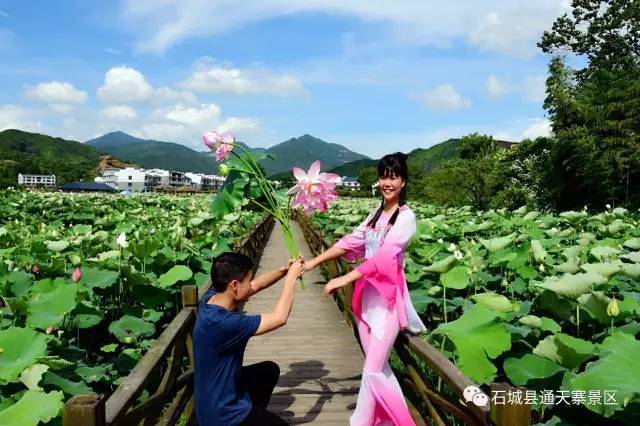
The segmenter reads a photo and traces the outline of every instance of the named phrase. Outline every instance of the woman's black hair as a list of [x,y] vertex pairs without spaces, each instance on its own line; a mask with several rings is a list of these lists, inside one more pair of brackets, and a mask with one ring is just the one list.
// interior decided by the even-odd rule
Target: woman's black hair
[[[378,177],[389,176],[399,176],[403,178],[405,182],[405,186],[401,190],[399,202],[399,206],[406,204],[407,198],[407,186],[409,178],[408,176],[407,155],[401,152],[385,155],[378,163]],[[374,228],[384,208],[384,197],[383,197],[380,206],[373,217],[366,226]],[[399,213],[399,207],[394,213],[388,222],[389,226],[393,226]]]

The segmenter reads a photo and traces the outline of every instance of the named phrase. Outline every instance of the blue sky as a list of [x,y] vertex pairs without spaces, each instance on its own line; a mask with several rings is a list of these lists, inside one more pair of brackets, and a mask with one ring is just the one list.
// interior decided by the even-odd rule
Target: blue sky
[[392,150],[408,151],[476,131],[511,140],[548,134],[550,128],[542,107],[548,59],[535,46],[541,35],[568,6],[565,0],[500,0],[443,2],[428,0],[381,1],[293,0],[215,1],[197,0],[131,0],[108,2],[60,1],[54,3],[0,0],[0,129],[17,128],[83,141],[113,130],[123,130],[140,137],[177,142],[202,150],[199,134],[214,129],[230,131],[253,146],[270,146],[305,132],[376,158]]

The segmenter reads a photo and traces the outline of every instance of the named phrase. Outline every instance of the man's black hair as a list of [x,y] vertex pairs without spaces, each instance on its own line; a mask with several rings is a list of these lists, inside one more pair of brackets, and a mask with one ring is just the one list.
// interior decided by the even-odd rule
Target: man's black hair
[[242,254],[231,252],[225,252],[216,257],[212,265],[211,276],[212,286],[215,288],[216,292],[222,292],[226,291],[228,284],[235,279],[235,280],[242,281],[253,268],[253,263],[251,259]]

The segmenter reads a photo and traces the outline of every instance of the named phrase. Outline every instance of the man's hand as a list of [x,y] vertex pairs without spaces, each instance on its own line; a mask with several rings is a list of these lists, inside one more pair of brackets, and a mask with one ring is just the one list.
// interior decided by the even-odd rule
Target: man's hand
[[287,270],[286,278],[295,280],[303,275],[305,271],[304,264],[304,260],[301,258],[297,259],[291,259],[289,265],[288,272]]
[[301,260],[304,264],[304,259],[302,255],[301,254],[299,258],[293,258],[289,259],[286,266],[281,266],[283,267],[278,268],[278,271],[284,275],[286,274],[293,264],[295,262],[298,260]]

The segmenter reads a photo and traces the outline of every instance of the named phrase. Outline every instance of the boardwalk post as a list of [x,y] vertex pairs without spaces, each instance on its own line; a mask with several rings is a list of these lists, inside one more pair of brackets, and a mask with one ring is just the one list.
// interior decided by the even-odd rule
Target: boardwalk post
[[64,406],[63,421],[64,426],[106,426],[105,404],[104,395],[79,395],[71,398]]
[[507,393],[518,391],[524,393],[525,388],[515,388],[506,383],[491,383],[491,395],[496,395],[501,394],[505,400],[505,404],[495,404],[493,400],[491,401],[490,412],[490,416],[493,422],[499,426],[527,426],[531,425],[531,406],[523,403],[517,404],[512,403],[508,404]]
[[186,285],[182,287],[182,307],[197,307],[198,303],[198,290],[197,286],[193,285]]
[[[192,307],[197,311],[198,299],[199,301],[197,285],[187,285],[182,287],[182,302],[183,308]],[[192,394],[184,410],[185,417],[187,420],[187,425],[191,425],[195,424],[195,401]],[[191,333],[188,333],[186,337],[185,343],[189,358],[190,367],[195,372],[195,364],[193,348],[193,341]]]

